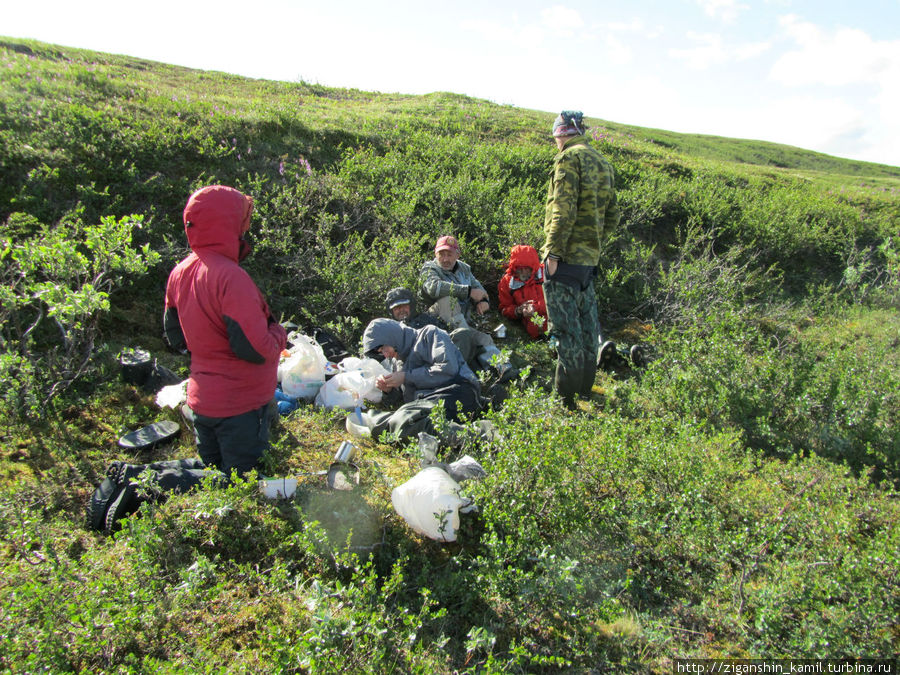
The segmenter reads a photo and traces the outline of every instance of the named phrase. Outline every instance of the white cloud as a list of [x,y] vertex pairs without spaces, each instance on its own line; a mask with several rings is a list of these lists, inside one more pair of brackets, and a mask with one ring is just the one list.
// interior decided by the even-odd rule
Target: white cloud
[[575,35],[576,31],[584,26],[584,22],[579,12],[561,5],[554,5],[553,7],[541,11],[541,16],[542,24],[553,34],[560,37],[571,37]]
[[838,147],[850,140],[859,141],[865,134],[866,125],[864,116],[859,108],[838,97],[804,96],[794,96],[782,99],[776,99],[764,105],[756,113],[760,119],[760,124],[769,129],[773,139],[779,142],[801,147],[816,147],[825,152],[838,153]]
[[714,18],[718,18],[725,23],[734,23],[740,12],[749,9],[749,6],[741,3],[736,0],[697,0],[698,4],[702,7],[707,15]]
[[771,49],[772,45],[770,42],[756,42],[737,45],[733,48],[734,60],[743,61],[751,59],[761,55]]
[[669,49],[669,56],[677,60],[682,61],[690,68],[697,70],[704,70],[713,65],[721,65],[729,62],[744,61],[758,56],[766,51],[772,46],[768,42],[763,42],[736,44],[726,44],[722,34],[701,34],[690,32],[687,37],[698,45],[692,48],[676,49]]
[[774,63],[769,74],[770,79],[791,88],[812,91],[824,85],[835,97],[842,96],[839,106],[810,111],[815,116],[830,117],[837,111],[852,106],[856,113],[855,122],[851,124],[846,113],[844,130],[834,129],[829,142],[836,147],[825,151],[857,156],[884,162],[884,157],[900,157],[900,81],[900,40],[878,41],[860,29],[842,27],[830,31],[792,15],[780,17],[779,23],[786,36],[795,43],[795,47],[785,53]]
[[470,20],[461,21],[460,27],[465,30],[480,34],[484,40],[508,43],[521,47],[531,47],[543,43],[545,39],[545,31],[539,26],[533,24],[525,25],[511,25],[504,23],[485,20]]
[[706,70],[711,64],[723,62],[725,56],[725,52],[721,35],[715,34],[698,34],[693,32],[688,34],[688,38],[698,44],[694,47],[683,49],[670,49],[668,53],[672,58],[682,61],[690,68],[697,70]]
[[788,85],[811,84],[821,84],[836,86],[866,82],[888,86],[886,76],[900,68],[900,41],[875,41],[866,32],[856,29],[840,28],[831,35],[812,23],[802,21],[793,14],[779,18],[779,23],[789,38],[793,39],[799,48],[783,55],[772,68],[771,75],[773,79]]
[[605,39],[608,54],[611,62],[619,66],[631,64],[634,60],[634,54],[632,48],[624,41],[614,35],[608,35]]
[[628,22],[611,22],[604,25],[608,30],[616,32],[627,32],[640,33],[645,30],[645,25],[642,19],[638,18],[635,18]]
[[595,24],[598,31],[605,34],[608,33],[628,35],[637,35],[643,38],[651,40],[658,38],[664,33],[664,28],[658,24],[650,28],[641,18],[635,18],[627,22],[614,22]]

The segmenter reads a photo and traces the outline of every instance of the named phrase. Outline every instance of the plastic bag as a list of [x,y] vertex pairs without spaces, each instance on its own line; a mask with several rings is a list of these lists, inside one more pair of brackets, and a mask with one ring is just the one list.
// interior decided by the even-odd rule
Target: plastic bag
[[411,479],[393,490],[391,496],[394,509],[409,525],[417,533],[438,541],[453,542],[460,524],[459,509],[469,502],[459,496],[460,486],[443,469],[431,466],[422,470]]
[[381,401],[382,393],[375,385],[375,381],[378,377],[390,373],[380,363],[373,359],[361,359],[350,357],[345,359],[338,364],[339,372],[325,383],[318,392],[315,401],[316,405],[328,408],[336,407],[351,410],[365,402],[377,403]]
[[156,397],[156,404],[160,407],[168,407],[174,409],[187,401],[187,386],[188,380],[185,380],[180,383],[166,386],[159,390]]
[[378,361],[371,358],[360,359],[355,357],[349,357],[342,360],[338,365],[339,371],[348,373],[355,372],[361,373],[367,379],[375,380],[379,376],[391,373]]
[[309,400],[314,398],[325,381],[325,368],[327,360],[321,347],[311,338],[305,335],[297,333],[291,333],[289,340],[293,345],[289,351],[289,355],[280,363],[278,370],[278,379],[281,384],[282,390],[287,396]]
[[479,480],[485,477],[487,473],[481,465],[473,458],[469,454],[464,456],[453,462],[448,465],[447,471],[450,476],[459,483],[472,479]]

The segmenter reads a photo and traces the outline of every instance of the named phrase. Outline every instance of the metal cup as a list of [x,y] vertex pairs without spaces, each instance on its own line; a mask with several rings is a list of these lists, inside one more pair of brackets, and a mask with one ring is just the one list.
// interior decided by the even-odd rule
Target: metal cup
[[505,324],[500,324],[494,329],[494,333],[496,337],[501,339],[506,337],[506,328]]
[[347,463],[352,461],[356,453],[356,447],[350,442],[345,440],[340,445],[334,457],[334,462]]

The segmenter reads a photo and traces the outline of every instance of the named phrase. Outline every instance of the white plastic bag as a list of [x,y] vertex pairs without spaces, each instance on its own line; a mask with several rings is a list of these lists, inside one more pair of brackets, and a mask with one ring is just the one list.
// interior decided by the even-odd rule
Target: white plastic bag
[[315,401],[316,405],[328,408],[337,407],[350,410],[362,405],[364,401],[375,403],[381,402],[382,392],[375,385],[375,381],[378,377],[390,373],[380,363],[373,359],[360,359],[353,357],[349,357],[342,360],[338,366],[339,372],[324,384],[319,391]]
[[393,490],[391,496],[394,509],[409,525],[414,531],[437,541],[451,542],[456,540],[456,533],[460,525],[459,508],[468,502],[459,496],[460,486],[443,469],[431,466],[422,470],[411,479]]
[[293,345],[288,356],[280,363],[278,370],[278,379],[281,384],[283,392],[290,397],[310,400],[314,398],[325,381],[325,368],[327,361],[321,346],[308,336],[296,333],[292,333],[288,339]]
[[336,407],[350,410],[361,404],[363,399],[360,390],[366,387],[362,377],[354,373],[339,373],[325,382],[319,390],[315,398],[315,405],[330,409]]
[[186,402],[187,398],[187,387],[188,379],[176,384],[166,386],[159,390],[156,397],[156,403],[160,408],[167,407],[174,409]]

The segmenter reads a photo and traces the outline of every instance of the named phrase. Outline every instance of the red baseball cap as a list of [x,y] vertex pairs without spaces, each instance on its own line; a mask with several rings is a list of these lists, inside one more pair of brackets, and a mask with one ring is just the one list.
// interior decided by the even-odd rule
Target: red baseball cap
[[453,235],[446,235],[439,238],[435,247],[435,253],[436,253],[442,250],[452,250],[458,253],[460,252],[458,241]]

